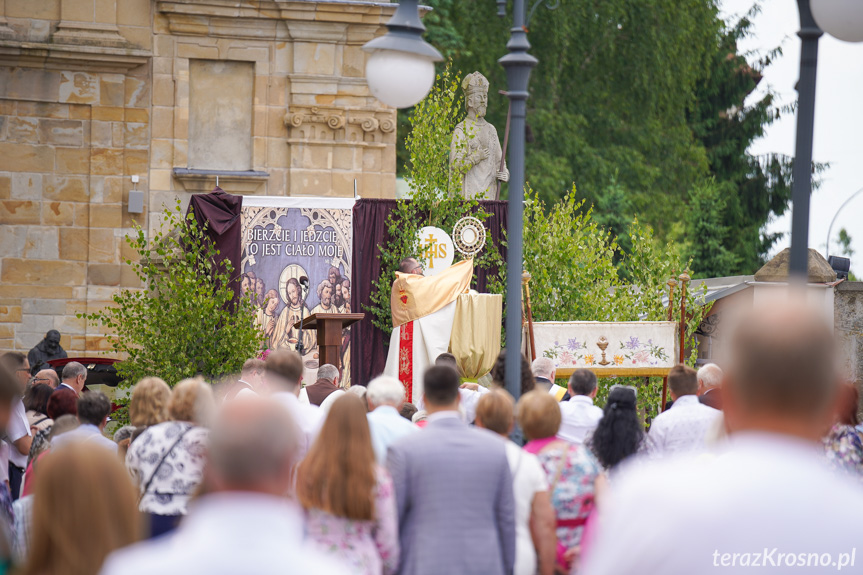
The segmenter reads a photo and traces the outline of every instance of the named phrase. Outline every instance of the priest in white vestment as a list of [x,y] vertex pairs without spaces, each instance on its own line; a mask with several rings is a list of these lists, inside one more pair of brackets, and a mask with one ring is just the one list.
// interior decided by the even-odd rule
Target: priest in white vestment
[[408,259],[408,266],[401,266],[402,271],[397,272],[391,295],[391,309],[393,326],[386,366],[384,373],[400,380],[406,387],[406,401],[418,404],[422,402],[422,386],[424,371],[433,364],[437,356],[448,351],[451,337],[457,297],[468,291],[473,272],[473,260],[463,260],[433,277],[424,277],[418,264],[411,267]]

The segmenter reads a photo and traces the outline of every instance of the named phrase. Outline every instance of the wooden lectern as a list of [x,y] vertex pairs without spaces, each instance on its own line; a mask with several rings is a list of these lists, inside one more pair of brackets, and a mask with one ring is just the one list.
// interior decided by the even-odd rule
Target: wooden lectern
[[293,326],[298,329],[302,323],[302,330],[313,329],[317,331],[317,342],[319,349],[319,366],[326,364],[332,364],[341,371],[342,330],[365,317],[365,313],[353,313],[349,314],[339,313],[316,313],[296,322]]

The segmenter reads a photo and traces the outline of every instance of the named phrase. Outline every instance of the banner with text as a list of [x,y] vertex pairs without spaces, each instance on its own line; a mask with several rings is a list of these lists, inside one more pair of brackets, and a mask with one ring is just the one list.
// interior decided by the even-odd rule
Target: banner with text
[[[243,200],[242,223],[242,256],[241,265],[243,294],[253,298],[258,307],[256,323],[265,334],[271,351],[282,348],[296,349],[301,334],[293,323],[314,313],[350,313],[353,199],[306,197],[267,197],[245,196]],[[302,336],[305,371],[304,380],[308,383],[315,382],[319,356],[315,330],[303,330]],[[342,360],[344,382],[348,382],[350,375],[350,327],[342,335]]]

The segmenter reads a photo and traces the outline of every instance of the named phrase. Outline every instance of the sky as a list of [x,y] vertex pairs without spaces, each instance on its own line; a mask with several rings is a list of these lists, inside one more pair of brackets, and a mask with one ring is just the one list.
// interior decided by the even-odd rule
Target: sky
[[[814,161],[830,163],[829,169],[821,175],[822,186],[813,193],[810,210],[809,247],[817,249],[824,256],[829,224],[842,203],[863,187],[863,43],[853,44],[840,41],[826,34],[819,41],[813,157]],[[797,97],[794,88],[799,75],[800,39],[795,35],[799,28],[799,16],[796,0],[762,0],[760,13],[753,20],[752,34],[738,46],[742,52],[764,52],[781,45],[783,54],[765,70],[763,79],[756,94],[763,94],[768,87],[776,93],[779,105],[793,103]],[[853,256],[850,269],[860,276],[863,272],[863,193],[859,193],[838,215],[831,234],[831,254],[840,255],[836,239],[839,229],[844,227],[852,237]],[[764,137],[754,142],[750,151],[755,154],[774,152],[795,155],[796,116],[785,115],[768,127]],[[773,248],[771,256],[790,245],[791,211],[769,223],[767,229],[771,232],[785,232],[785,236]],[[753,0],[721,0],[722,17],[733,23],[753,6]],[[755,55],[749,57],[750,62],[757,60]]]

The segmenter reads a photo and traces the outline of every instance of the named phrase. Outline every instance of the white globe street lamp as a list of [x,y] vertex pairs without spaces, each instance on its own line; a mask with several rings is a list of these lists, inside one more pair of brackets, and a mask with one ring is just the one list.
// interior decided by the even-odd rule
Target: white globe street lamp
[[418,0],[403,0],[390,20],[387,24],[388,33],[365,44],[362,49],[370,53],[366,65],[366,78],[371,92],[379,101],[396,108],[406,108],[415,105],[427,95],[435,79],[434,63],[443,60],[442,55],[422,38],[425,29],[419,17]]
[[812,0],[810,7],[815,22],[823,31],[840,40],[851,42],[863,42],[863,3],[859,0]]

